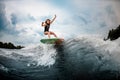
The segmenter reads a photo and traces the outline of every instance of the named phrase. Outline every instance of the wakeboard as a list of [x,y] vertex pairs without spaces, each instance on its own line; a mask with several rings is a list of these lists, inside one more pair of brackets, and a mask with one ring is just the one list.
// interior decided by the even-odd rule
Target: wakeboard
[[61,38],[51,38],[49,39],[41,39],[40,42],[44,44],[63,44],[61,43],[65,40]]

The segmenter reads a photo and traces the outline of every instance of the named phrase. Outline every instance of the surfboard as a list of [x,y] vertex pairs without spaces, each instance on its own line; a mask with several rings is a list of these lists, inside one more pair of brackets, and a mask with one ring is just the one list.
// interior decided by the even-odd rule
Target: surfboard
[[57,38],[52,38],[48,39],[41,39],[40,42],[46,44],[61,44],[64,40],[65,39]]

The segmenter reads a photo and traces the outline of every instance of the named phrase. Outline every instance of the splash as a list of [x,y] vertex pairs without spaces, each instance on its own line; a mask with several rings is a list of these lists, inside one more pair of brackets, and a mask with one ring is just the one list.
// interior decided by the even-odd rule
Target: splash
[[15,60],[19,60],[23,61],[28,60],[27,66],[35,65],[38,66],[40,65],[45,66],[49,66],[54,64],[55,62],[55,57],[57,52],[56,51],[53,46],[54,45],[38,44],[40,45],[29,46],[20,50],[15,50],[17,49],[12,50],[6,49],[0,49],[0,55],[10,58],[14,59]]

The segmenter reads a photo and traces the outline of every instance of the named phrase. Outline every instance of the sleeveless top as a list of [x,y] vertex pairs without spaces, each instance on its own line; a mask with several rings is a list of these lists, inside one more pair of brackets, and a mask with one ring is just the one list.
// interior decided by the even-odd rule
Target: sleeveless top
[[48,31],[49,33],[50,24],[47,24],[44,29],[44,32]]

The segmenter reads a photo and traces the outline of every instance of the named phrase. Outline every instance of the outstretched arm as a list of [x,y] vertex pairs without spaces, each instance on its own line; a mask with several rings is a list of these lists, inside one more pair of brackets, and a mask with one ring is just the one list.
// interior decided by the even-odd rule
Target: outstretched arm
[[44,22],[43,21],[41,25],[42,27],[46,26]]
[[53,23],[56,18],[56,14],[53,19],[52,19],[50,23]]

